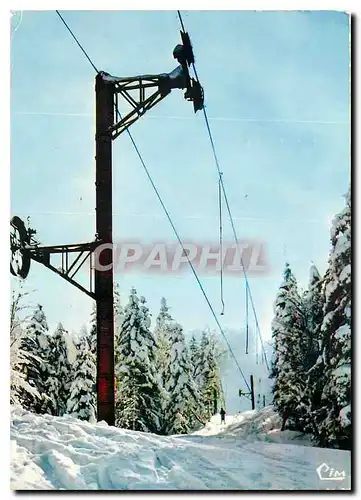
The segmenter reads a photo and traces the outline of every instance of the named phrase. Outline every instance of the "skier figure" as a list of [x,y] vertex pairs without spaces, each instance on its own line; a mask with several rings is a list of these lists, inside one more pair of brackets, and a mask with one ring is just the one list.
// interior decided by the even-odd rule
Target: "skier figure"
[[225,417],[226,413],[223,407],[222,406],[220,411],[221,419],[221,424],[224,423],[225,425]]

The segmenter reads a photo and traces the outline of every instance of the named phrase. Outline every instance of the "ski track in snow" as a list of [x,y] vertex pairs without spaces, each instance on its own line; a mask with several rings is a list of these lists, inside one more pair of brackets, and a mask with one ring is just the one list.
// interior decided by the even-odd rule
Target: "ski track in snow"
[[[160,436],[110,427],[104,423],[92,424],[69,417],[53,417],[49,415],[36,415],[19,408],[12,408],[11,431],[11,489],[18,490],[208,490],[322,490],[328,488],[350,488],[350,452],[345,451],[316,448],[303,436],[289,431],[279,432],[279,418],[270,406],[261,410],[226,417],[226,426],[219,425],[219,416],[214,416],[204,429],[190,435],[172,436]],[[345,470],[346,478],[342,482],[320,481],[315,469],[323,463],[340,471]]]

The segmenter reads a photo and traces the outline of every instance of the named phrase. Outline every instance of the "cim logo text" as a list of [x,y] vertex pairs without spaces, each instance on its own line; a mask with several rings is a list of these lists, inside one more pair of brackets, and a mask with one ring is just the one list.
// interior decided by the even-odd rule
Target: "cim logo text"
[[327,481],[340,481],[344,480],[346,476],[345,471],[339,471],[336,469],[332,468],[325,463],[322,463],[316,470],[320,480]]

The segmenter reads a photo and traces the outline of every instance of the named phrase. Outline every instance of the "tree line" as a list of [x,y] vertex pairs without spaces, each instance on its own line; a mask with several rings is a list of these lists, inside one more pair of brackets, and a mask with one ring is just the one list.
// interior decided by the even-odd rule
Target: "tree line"
[[[334,219],[331,230],[331,246],[326,273],[322,277],[315,265],[311,265],[309,285],[307,291],[301,291],[289,264],[285,266],[283,278],[275,303],[275,316],[271,326],[274,352],[271,369],[273,404],[283,420],[282,428],[311,433],[318,446],[350,449],[352,440],[351,409],[351,193],[346,195],[346,206]],[[123,428],[163,434],[187,433],[206,423],[224,405],[219,366],[219,347],[214,333],[205,329],[199,342],[194,336],[187,342],[181,325],[175,321],[164,297],[152,331],[150,313],[145,299],[132,288],[126,307],[122,308],[117,287],[114,294],[115,328],[116,425]],[[50,335],[44,311],[39,305],[26,321],[21,319],[26,295],[21,292],[13,296],[10,313],[11,327],[11,402],[19,404],[31,411],[56,415],[72,414],[79,418],[92,421],[96,420],[96,321],[94,309],[89,333],[84,327],[75,345],[75,360],[70,361],[66,338],[67,332],[61,323]]]
[[273,381],[273,402],[283,421],[283,428],[291,429],[311,433],[318,446],[351,449],[352,437],[351,414],[351,196],[349,191],[346,197],[346,206],[334,219],[331,230],[331,246],[326,273],[322,278],[315,265],[311,265],[309,286],[305,292],[301,293],[298,288],[296,279],[288,263],[285,268],[282,282],[275,303],[275,315],[272,325],[272,335],[274,343],[274,355],[271,373]]
[[[115,405],[116,425],[123,428],[166,435],[187,433],[202,426],[216,413],[224,403],[218,361],[219,350],[215,333],[205,329],[199,341],[193,336],[188,343],[181,325],[173,319],[165,298],[161,299],[160,311],[156,318],[155,327],[151,330],[151,316],[145,298],[138,295],[134,287],[130,292],[128,303],[123,309],[120,303],[119,291],[116,286],[114,297],[115,325],[115,375],[116,397]],[[69,414],[84,420],[96,422],[96,315],[94,306],[89,333],[84,326],[75,342],[75,354],[71,360],[67,339],[70,335],[60,322],[54,333],[50,333],[43,308],[40,304],[27,319],[21,319],[26,295],[20,290],[13,298],[11,305],[11,402],[37,413],[47,413],[57,416]]]

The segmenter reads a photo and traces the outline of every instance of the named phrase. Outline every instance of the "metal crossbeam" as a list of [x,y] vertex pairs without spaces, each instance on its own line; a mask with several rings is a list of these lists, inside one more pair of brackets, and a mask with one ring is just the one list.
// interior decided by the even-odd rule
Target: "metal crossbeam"
[[[96,249],[100,242],[96,241],[88,243],[67,245],[45,246],[27,246],[26,249],[30,254],[31,258],[56,273],[64,279],[72,284],[92,298],[96,298],[95,294],[92,289],[93,278],[92,276],[93,272],[91,258],[92,254]],[[89,290],[73,279],[87,259],[89,259]],[[52,254],[61,254],[61,267],[60,269],[51,264],[50,260]],[[78,253],[73,262],[69,265],[68,253]]]
[[[115,119],[117,118],[119,106],[119,98],[122,97],[132,108],[132,110],[113,124],[108,131],[102,131],[103,134],[110,131],[112,140],[115,139],[139,118],[163,99],[175,88],[181,89],[188,88],[190,84],[189,72],[181,64],[170,73],[164,73],[156,75],[141,75],[134,77],[115,77],[103,72],[100,73],[103,81],[111,87],[114,94]],[[156,89],[153,93],[147,96],[146,89]],[[131,91],[138,91],[138,96],[130,94]]]
[[75,244],[71,244],[48,246],[41,246],[35,245],[37,246],[30,245],[24,247],[28,250],[33,254],[34,252],[45,253],[62,253],[66,252],[68,253],[86,251],[92,251],[101,243],[98,241],[92,241],[94,242]]
[[[93,299],[97,299],[95,294],[91,289],[91,287],[88,289],[76,281],[71,277],[70,277],[65,273],[61,271],[51,264],[50,265],[50,261],[46,261],[43,256],[41,256],[37,254],[32,254],[31,257],[33,260],[43,265],[54,272],[73,285]],[[92,283],[92,281],[90,278],[90,283]]]
[[[129,112],[126,116],[122,117],[118,122],[113,125],[110,129],[112,136],[112,140],[115,139],[147,111],[151,109],[163,99],[168,94],[161,94],[159,90],[150,96],[145,100],[143,100],[141,95],[139,103],[134,101],[134,104],[131,103],[133,110]],[[124,91],[120,94],[129,102],[129,95]]]
[[[174,89],[187,89],[183,98],[193,102],[195,112],[203,107],[203,90],[199,83],[190,78],[188,67],[194,60],[191,44],[187,33],[180,32],[183,45],[177,45],[173,52],[173,57],[181,64],[171,72],[154,75],[142,75],[131,77],[115,77],[105,72],[99,72],[88,57],[97,74],[95,84],[96,108],[96,183],[96,241],[88,243],[68,245],[42,246],[33,237],[36,231],[26,228],[23,221],[15,215],[11,220],[11,224],[18,237],[11,237],[12,259],[10,263],[10,271],[13,275],[25,279],[29,272],[31,259],[47,267],[96,301],[97,333],[97,420],[105,420],[110,426],[115,424],[114,337],[113,275],[112,228],[112,141],[149,110],[162,100]],[[89,258],[89,290],[74,280],[75,275]],[[100,244],[106,244],[106,248],[101,253],[103,269],[93,265],[92,256]],[[125,117],[119,117],[118,102],[120,97],[125,100],[132,109]],[[49,262],[52,254],[61,254],[61,268],[57,268]],[[73,262],[69,266],[69,253],[78,253]],[[147,95],[147,89],[154,91]]]

